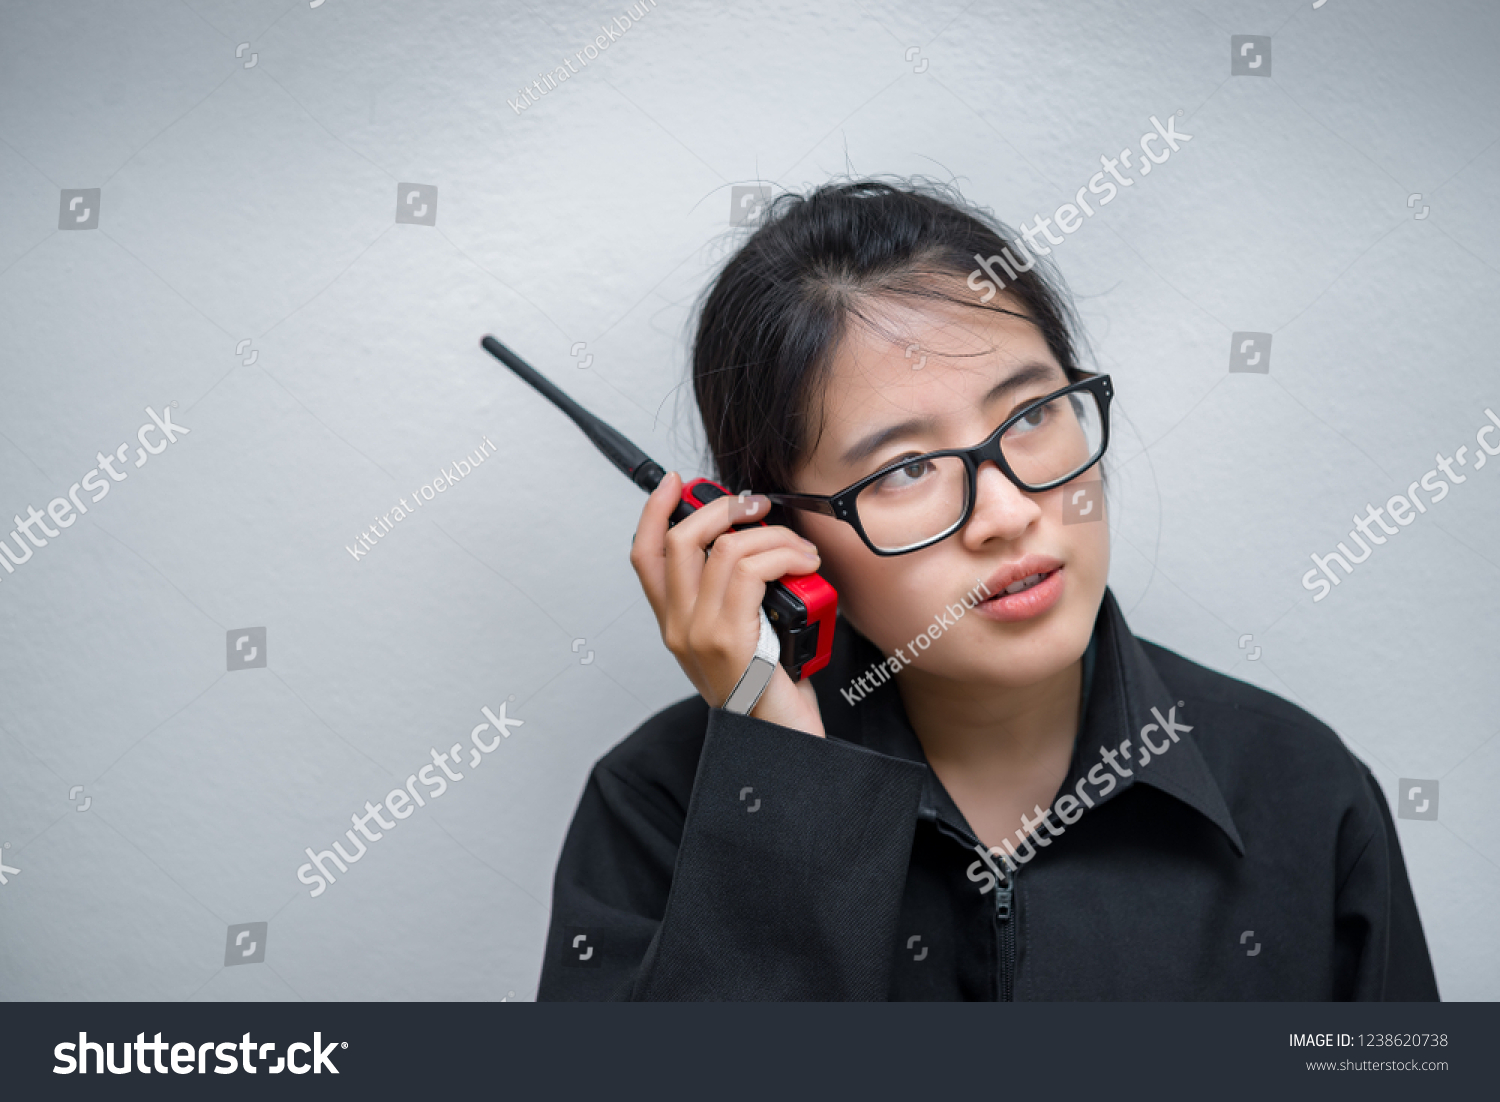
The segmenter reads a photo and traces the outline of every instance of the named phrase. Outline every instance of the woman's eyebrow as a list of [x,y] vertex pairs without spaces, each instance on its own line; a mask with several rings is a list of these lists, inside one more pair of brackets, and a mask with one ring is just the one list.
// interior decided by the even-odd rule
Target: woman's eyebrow
[[[850,465],[866,459],[893,440],[931,430],[935,423],[931,416],[923,416],[909,419],[867,434],[846,450],[840,458],[841,464]],[[1056,365],[1038,362],[1026,365],[991,388],[983,397],[980,404],[988,404],[1009,392],[1036,382],[1054,381],[1060,370]]]

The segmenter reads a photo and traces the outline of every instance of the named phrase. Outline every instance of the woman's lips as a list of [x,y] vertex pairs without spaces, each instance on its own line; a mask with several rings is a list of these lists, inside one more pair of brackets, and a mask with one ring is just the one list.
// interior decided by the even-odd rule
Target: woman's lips
[[1030,619],[1048,610],[1060,599],[1064,588],[1064,568],[1060,567],[1045,574],[1039,582],[1015,594],[1000,593],[974,606],[973,611],[986,618],[1001,622],[1014,622]]

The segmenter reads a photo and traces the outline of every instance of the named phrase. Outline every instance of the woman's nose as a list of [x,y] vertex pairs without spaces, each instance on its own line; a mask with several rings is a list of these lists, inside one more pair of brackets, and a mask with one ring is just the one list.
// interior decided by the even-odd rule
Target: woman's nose
[[979,466],[976,479],[974,510],[962,533],[965,543],[977,548],[990,538],[998,538],[1010,541],[1017,539],[1041,516],[1042,508],[1036,497],[1022,491],[1011,482],[994,462],[986,461]]

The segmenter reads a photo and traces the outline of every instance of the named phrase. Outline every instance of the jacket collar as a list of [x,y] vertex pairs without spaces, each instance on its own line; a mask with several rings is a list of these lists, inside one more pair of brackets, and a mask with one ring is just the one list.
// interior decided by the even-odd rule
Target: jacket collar
[[[1219,827],[1242,857],[1245,848],[1221,791],[1197,745],[1198,726],[1191,722],[1194,702],[1170,692],[1138,639],[1131,633],[1112,593],[1106,588],[1090,643],[1084,719],[1077,737],[1068,776],[1058,793],[1071,792],[1098,766],[1115,777],[1113,791],[1100,798],[1097,784],[1084,786],[1097,803],[1107,802],[1136,783],[1145,783],[1187,805]],[[928,764],[922,746],[911,726],[894,681],[887,681],[851,704],[841,690],[851,691],[855,680],[885,659],[878,649],[842,618],[838,620],[830,665],[813,679],[826,734],[886,755]],[[973,834],[930,766],[920,809],[924,815]],[[1107,764],[1106,751],[1112,753],[1127,776],[1121,776]]]

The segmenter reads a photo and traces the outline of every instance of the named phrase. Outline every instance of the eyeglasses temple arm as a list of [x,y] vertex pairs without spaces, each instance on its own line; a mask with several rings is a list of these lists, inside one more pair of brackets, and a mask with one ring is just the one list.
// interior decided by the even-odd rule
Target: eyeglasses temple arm
[[771,493],[762,495],[775,504],[831,516],[836,514],[830,501],[824,498],[806,495]]

